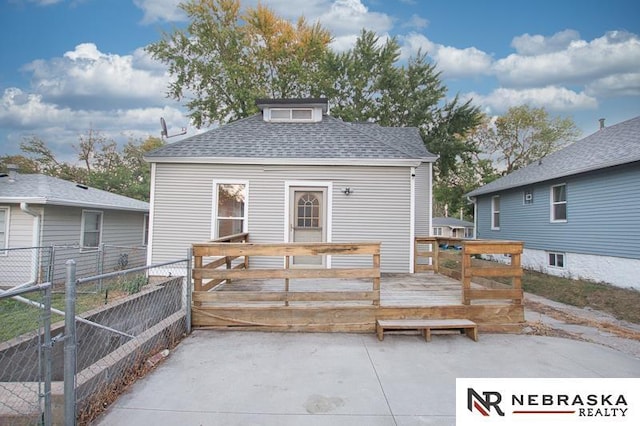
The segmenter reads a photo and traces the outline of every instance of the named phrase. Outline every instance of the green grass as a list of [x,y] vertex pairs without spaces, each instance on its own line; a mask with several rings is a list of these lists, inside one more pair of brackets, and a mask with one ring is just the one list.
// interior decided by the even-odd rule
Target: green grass
[[[41,309],[13,299],[0,299],[0,343],[20,335],[30,332],[34,334],[38,331],[41,320]],[[146,277],[139,275],[125,278],[117,278],[105,284],[102,291],[94,293],[76,293],[76,313],[82,313],[97,308],[123,296],[139,292],[147,282]],[[66,302],[64,293],[53,293],[51,300],[52,307],[64,311]],[[29,293],[22,296],[42,304],[43,296],[39,293]],[[63,316],[52,313],[51,324],[63,320]]]
[[531,271],[525,271],[522,282],[525,291],[559,302],[583,308],[587,307],[610,314],[618,319],[640,324],[640,291],[615,287],[607,284],[557,277]]

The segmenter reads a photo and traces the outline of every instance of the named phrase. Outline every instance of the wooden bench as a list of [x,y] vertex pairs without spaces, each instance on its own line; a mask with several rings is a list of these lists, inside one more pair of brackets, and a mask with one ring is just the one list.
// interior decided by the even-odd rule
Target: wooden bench
[[431,339],[431,330],[449,330],[458,329],[463,330],[468,337],[475,341],[478,341],[477,323],[466,319],[400,319],[398,320],[376,320],[376,331],[378,339],[382,341],[384,337],[384,330],[420,330],[424,336],[425,339],[428,343]]

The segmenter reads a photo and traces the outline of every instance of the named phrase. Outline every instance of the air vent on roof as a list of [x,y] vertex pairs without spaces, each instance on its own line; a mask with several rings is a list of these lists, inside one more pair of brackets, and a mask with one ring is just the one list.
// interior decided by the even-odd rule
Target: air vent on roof
[[81,184],[76,184],[77,187],[82,189],[87,190],[88,188],[88,186]]

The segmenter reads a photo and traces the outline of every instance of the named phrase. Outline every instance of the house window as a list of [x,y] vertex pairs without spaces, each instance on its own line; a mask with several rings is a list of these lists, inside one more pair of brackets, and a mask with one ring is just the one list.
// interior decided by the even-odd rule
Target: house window
[[[9,208],[0,208],[0,250],[8,247],[8,230]],[[0,251],[0,255],[6,255],[7,251]]]
[[441,227],[434,227],[433,230],[433,235],[436,236],[442,236],[443,234],[443,228]]
[[143,245],[146,246],[148,245],[149,231],[149,215],[145,213],[144,217],[143,232]]
[[566,188],[566,184],[562,184],[560,185],[556,185],[551,187],[551,222],[567,222],[567,205]]
[[532,204],[533,204],[533,191],[532,189],[528,189],[523,191],[523,204],[527,205]]
[[473,238],[473,228],[469,227],[466,227],[465,230],[464,238],[468,239]]
[[498,196],[494,196],[493,198],[492,196],[491,207],[492,212],[491,221],[492,219],[491,225],[491,229],[494,230],[499,230],[500,228],[500,197]]
[[271,108],[270,111],[270,119],[273,121],[311,121],[313,117],[313,112],[311,108]]
[[559,268],[564,268],[565,266],[565,254],[563,253],[559,253],[552,252],[548,253],[548,262],[549,266]]
[[297,217],[297,227],[304,228],[320,228],[320,203],[317,197],[310,193],[306,193],[299,198],[297,205],[298,212]]
[[247,183],[218,183],[216,186],[216,220],[214,238],[219,238],[240,233],[246,232],[247,226],[247,210],[246,206],[247,196]]
[[92,211],[86,210],[82,212],[81,248],[86,249],[93,249],[98,248],[101,242],[101,235],[103,215],[101,211]]

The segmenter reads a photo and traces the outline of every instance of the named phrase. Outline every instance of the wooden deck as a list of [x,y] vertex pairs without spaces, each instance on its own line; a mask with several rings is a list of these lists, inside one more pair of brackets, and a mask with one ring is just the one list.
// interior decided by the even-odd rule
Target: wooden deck
[[[380,274],[380,245],[376,243],[302,243],[254,244],[245,242],[209,243],[194,245],[194,291],[192,295],[192,326],[203,328],[232,328],[249,330],[343,332],[375,332],[377,320],[418,319],[466,319],[477,323],[480,331],[518,332],[524,322],[524,311],[519,278],[521,274],[519,263],[505,266],[493,265],[489,268],[479,268],[471,266],[471,254],[462,253],[461,259],[463,268],[461,281],[430,271],[411,274]],[[372,255],[371,265],[358,268],[336,269],[289,269],[289,257],[299,255],[333,255]],[[514,276],[513,286],[509,288],[491,289],[472,283],[473,277],[487,277],[491,276]],[[252,256],[282,256],[285,260],[283,268],[269,269],[253,269],[249,267]],[[485,246],[499,253],[516,253],[523,248],[521,243],[494,243],[472,244],[468,252],[475,254]]]

